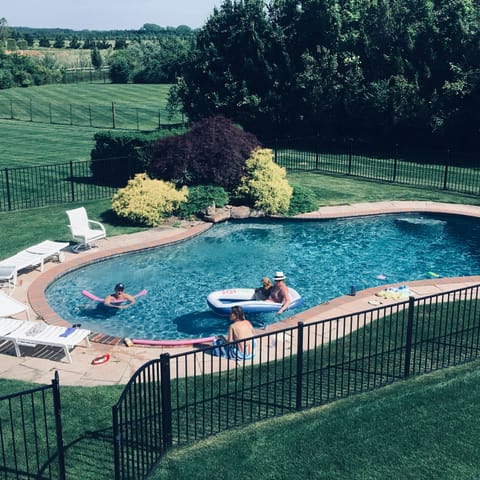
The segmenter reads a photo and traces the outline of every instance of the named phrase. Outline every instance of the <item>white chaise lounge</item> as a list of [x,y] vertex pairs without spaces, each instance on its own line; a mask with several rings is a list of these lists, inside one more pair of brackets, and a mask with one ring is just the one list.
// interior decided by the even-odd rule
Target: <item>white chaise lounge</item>
[[9,317],[23,313],[27,314],[26,315],[27,319],[30,319],[29,310],[29,306],[7,295],[2,291],[0,291],[0,317]]
[[18,272],[25,269],[38,268],[43,271],[45,261],[56,258],[61,263],[64,259],[64,254],[62,250],[69,246],[69,242],[57,242],[49,240],[45,241],[27,248],[12,256],[4,260],[0,261],[0,284],[7,287],[11,295],[15,287],[18,273]]
[[20,346],[27,346],[34,347],[38,345],[43,345],[49,347],[55,347],[63,349],[68,362],[73,362],[69,351],[84,341],[86,347],[90,345],[89,339],[90,331],[85,329],[69,327],[68,328],[51,325],[42,322],[34,321],[26,321],[16,320],[9,318],[0,318],[0,340],[12,342],[15,348],[16,356],[21,356]]

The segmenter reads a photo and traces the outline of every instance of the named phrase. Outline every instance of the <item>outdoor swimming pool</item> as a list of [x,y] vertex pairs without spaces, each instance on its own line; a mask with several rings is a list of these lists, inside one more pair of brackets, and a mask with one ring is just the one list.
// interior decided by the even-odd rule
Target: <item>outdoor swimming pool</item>
[[[351,285],[355,285],[358,290],[398,282],[428,278],[430,271],[446,277],[476,275],[480,274],[480,219],[449,215],[398,214],[319,221],[271,221],[265,220],[228,222],[216,225],[205,233],[186,242],[108,259],[68,273],[50,285],[46,293],[48,303],[61,317],[73,323],[81,323],[83,327],[115,336],[150,339],[170,339],[193,338],[226,333],[229,319],[215,316],[207,307],[206,298],[211,291],[237,287],[256,287],[263,276],[273,277],[275,270],[283,270],[287,276],[287,283],[299,291],[305,300],[297,311],[307,309],[333,298],[349,293]],[[114,310],[109,317],[104,309],[82,295],[83,288],[100,297],[106,296],[119,281],[125,283],[127,292],[134,294],[146,288],[149,294],[140,298],[134,307],[124,310]],[[277,319],[273,313],[257,317],[249,315],[252,320],[270,323]],[[377,280],[377,275],[386,275],[386,280]],[[283,314],[282,319],[290,316],[294,312]]]

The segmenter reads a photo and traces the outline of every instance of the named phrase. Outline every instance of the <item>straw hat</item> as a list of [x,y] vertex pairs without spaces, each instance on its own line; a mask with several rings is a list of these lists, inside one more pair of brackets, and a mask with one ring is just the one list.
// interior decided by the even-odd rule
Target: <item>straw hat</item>
[[286,277],[282,271],[277,271],[274,276],[274,280],[277,281],[285,280],[286,278]]

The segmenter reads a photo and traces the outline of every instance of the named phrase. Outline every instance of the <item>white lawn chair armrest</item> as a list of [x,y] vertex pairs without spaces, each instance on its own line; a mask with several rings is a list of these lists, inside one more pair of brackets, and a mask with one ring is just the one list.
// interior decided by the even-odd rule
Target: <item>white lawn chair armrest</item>
[[105,233],[105,229],[102,223],[99,222],[94,220],[88,220],[89,224],[95,225],[96,226]]

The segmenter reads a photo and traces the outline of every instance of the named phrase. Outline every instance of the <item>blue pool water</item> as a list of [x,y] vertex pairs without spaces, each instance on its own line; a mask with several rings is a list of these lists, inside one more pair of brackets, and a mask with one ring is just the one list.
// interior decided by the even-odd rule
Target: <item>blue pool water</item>
[[[304,310],[336,297],[349,293],[351,285],[355,285],[358,290],[390,283],[428,278],[428,271],[447,277],[480,274],[480,220],[454,216],[403,214],[319,221],[270,221],[266,220],[230,222],[217,225],[202,235],[182,243],[105,260],[67,274],[48,287],[46,294],[48,303],[60,316],[73,323],[81,323],[83,327],[113,335],[152,339],[168,339],[191,338],[225,333],[228,327],[228,319],[216,316],[209,311],[205,298],[211,291],[237,287],[257,287],[265,274],[272,278],[275,271],[282,270],[287,274],[287,283],[299,291],[305,300],[299,310]],[[106,296],[117,282],[125,283],[127,292],[134,294],[145,288],[149,291],[134,307],[107,316],[102,308],[82,295],[83,288],[100,297]],[[253,321],[270,323],[276,320],[274,313],[257,317],[249,315]],[[377,280],[377,275],[386,275],[386,280]]]

